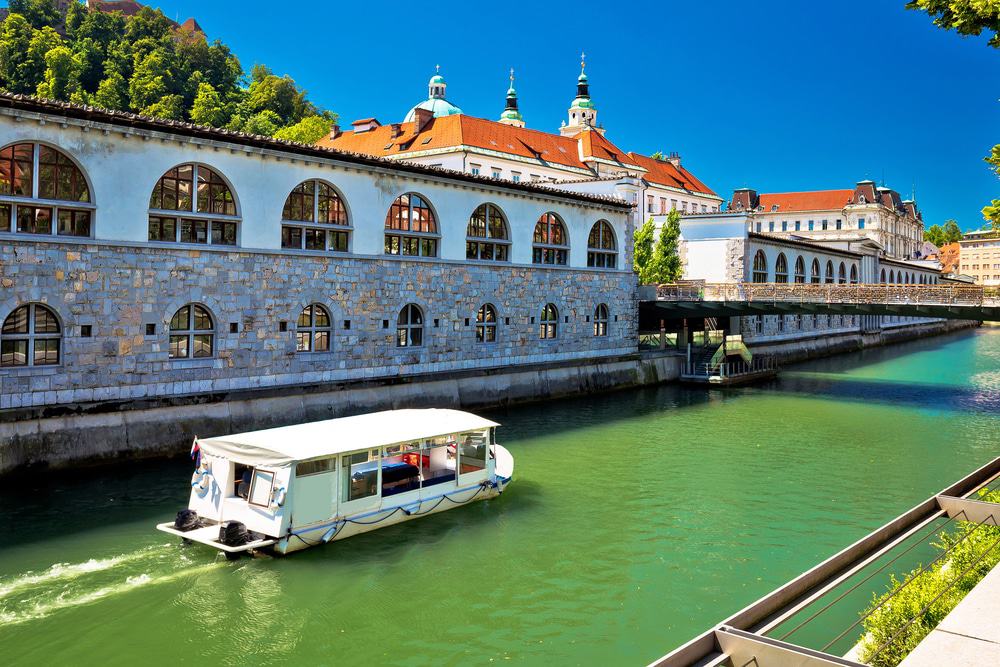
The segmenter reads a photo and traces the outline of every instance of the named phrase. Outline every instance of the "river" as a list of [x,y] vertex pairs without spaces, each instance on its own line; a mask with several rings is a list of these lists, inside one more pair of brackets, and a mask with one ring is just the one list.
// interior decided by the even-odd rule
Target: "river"
[[[524,406],[484,414],[503,423],[497,437],[516,457],[515,480],[502,497],[285,557],[225,561],[206,548],[182,546],[152,528],[186,504],[191,461],[122,463],[111,468],[7,479],[0,495],[0,652],[6,665],[161,665],[406,664],[640,665],[652,660],[840,549],[942,487],[1000,454],[1000,329],[983,329],[791,366],[769,385],[716,392],[672,386]],[[856,618],[857,608],[833,613],[822,632],[829,638]],[[883,585],[877,577],[866,596]]]

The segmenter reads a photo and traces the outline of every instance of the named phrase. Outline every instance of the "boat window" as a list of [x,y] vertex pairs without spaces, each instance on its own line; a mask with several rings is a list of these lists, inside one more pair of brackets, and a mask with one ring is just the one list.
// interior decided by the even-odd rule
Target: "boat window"
[[274,477],[274,472],[265,470],[255,469],[252,475],[252,481],[248,500],[249,504],[263,507],[267,507],[270,503]]
[[455,436],[439,436],[425,441],[421,454],[421,466],[422,486],[425,487],[456,481],[456,441]]
[[253,467],[243,464],[235,463],[233,467],[234,472],[233,477],[233,495],[246,499],[249,497],[250,487],[252,479]]
[[420,442],[384,447],[382,461],[382,496],[384,497],[415,490],[420,488]]
[[465,432],[459,435],[458,439],[459,445],[459,455],[460,473],[463,474],[481,471],[486,468],[487,453],[489,444],[489,428],[475,431]]
[[317,460],[298,463],[296,466],[296,477],[301,477],[330,472],[336,469],[336,458],[326,458]]
[[342,486],[343,490],[343,501],[347,502],[373,496],[378,493],[378,450],[373,450],[343,456],[342,467],[344,478]]

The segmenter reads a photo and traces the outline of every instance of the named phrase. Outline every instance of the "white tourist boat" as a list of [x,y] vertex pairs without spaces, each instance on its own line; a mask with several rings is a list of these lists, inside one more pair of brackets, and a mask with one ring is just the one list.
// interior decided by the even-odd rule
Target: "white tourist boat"
[[463,411],[440,409],[409,409],[388,411],[199,440],[193,448],[201,457],[193,477],[189,506],[174,521],[157,525],[159,530],[221,550],[232,559],[247,551],[267,550],[283,554],[326,543],[500,495],[513,476],[513,458],[507,450],[495,442],[496,423]]

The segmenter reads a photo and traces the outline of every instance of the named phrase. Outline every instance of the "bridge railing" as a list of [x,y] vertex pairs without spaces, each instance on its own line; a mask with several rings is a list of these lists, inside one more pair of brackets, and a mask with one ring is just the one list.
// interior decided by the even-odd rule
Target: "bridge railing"
[[658,285],[656,292],[658,301],[700,301],[723,302],[804,303],[880,304],[911,305],[1000,306],[1000,288],[977,286],[850,284],[780,283],[681,283]]

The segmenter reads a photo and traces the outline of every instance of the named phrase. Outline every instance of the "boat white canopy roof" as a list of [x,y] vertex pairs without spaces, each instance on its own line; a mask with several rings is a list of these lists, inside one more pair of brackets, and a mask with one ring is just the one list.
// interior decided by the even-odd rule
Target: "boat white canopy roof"
[[499,424],[467,412],[447,409],[406,409],[380,412],[204,439],[199,439],[200,449],[207,454],[248,464],[282,466],[295,462],[308,460],[439,436],[498,426]]

